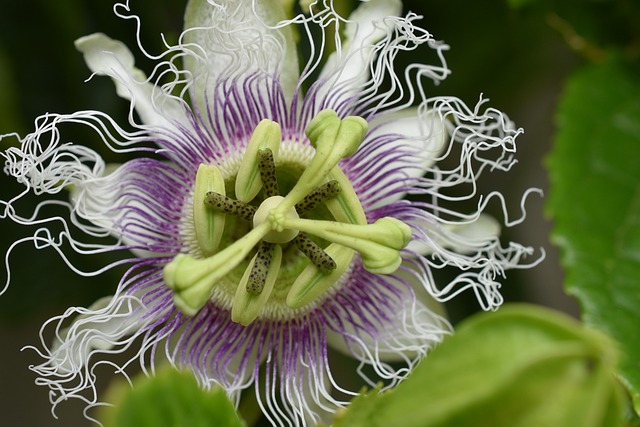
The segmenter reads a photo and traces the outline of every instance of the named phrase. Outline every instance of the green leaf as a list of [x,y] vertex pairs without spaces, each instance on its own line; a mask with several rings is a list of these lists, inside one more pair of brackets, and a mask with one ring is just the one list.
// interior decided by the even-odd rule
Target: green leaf
[[606,336],[584,328],[577,322],[562,314],[534,306],[515,305],[496,312],[477,315],[462,323],[454,336],[447,339],[427,357],[405,381],[391,391],[380,395],[370,393],[356,398],[349,409],[337,415],[334,427],[389,427],[393,426],[414,427],[474,427],[481,426],[504,427],[612,427],[622,425],[623,401],[619,386],[612,372],[616,357],[615,350]]
[[[16,100],[17,96],[15,89],[16,85],[14,77],[14,71],[1,43],[0,46],[0,93],[3,93],[0,97],[0,134],[11,131],[16,132],[20,130],[23,126],[19,119],[16,106],[17,104]],[[7,148],[3,141],[2,150]]]
[[511,8],[518,9],[529,6],[536,3],[539,3],[539,0],[507,0],[507,3]]
[[245,423],[240,420],[222,388],[204,390],[199,386],[192,374],[178,371],[168,366],[152,377],[141,376],[134,380],[132,389],[126,382],[111,387],[109,393],[116,406],[103,409],[100,419],[106,427],[244,427]]
[[584,322],[610,334],[619,344],[623,354],[619,373],[634,397],[636,410],[640,409],[640,341],[638,331],[640,324],[640,80],[615,62],[587,67],[570,78],[559,106],[555,145],[548,162],[551,187],[546,209],[556,224],[552,239],[562,249],[562,262],[566,270],[565,288],[581,302]]

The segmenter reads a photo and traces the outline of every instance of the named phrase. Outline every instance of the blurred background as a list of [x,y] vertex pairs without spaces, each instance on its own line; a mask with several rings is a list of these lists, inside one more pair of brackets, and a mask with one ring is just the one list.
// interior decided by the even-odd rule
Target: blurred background
[[[445,56],[452,74],[441,86],[427,88],[427,94],[457,96],[473,106],[481,94],[490,100],[489,105],[507,113],[526,132],[517,139],[519,164],[510,172],[487,175],[480,181],[481,193],[497,190],[506,195],[510,212],[515,218],[520,215],[520,199],[526,188],[537,187],[546,191],[548,184],[543,161],[553,142],[555,107],[567,74],[590,58],[591,47],[580,43],[586,40],[602,44],[617,43],[629,35],[620,30],[639,18],[627,12],[639,10],[632,0],[539,2],[529,7],[514,9],[505,0],[428,2],[416,0],[404,2],[406,10],[423,16],[422,26],[452,48]],[[34,118],[46,112],[67,113],[84,109],[101,110],[124,123],[129,104],[118,97],[109,78],[96,78],[85,84],[90,73],[73,45],[75,39],[94,32],[103,32],[126,43],[137,57],[139,67],[148,72],[153,67],[136,49],[135,21],[117,19],[112,12],[113,1],[35,0],[24,2],[1,0],[0,27],[0,134],[16,132],[22,135],[32,131]],[[59,420],[52,419],[46,389],[35,385],[29,366],[38,362],[35,352],[21,348],[39,341],[39,329],[46,320],[72,306],[87,306],[100,296],[112,293],[122,271],[116,269],[94,278],[83,278],[72,272],[52,250],[38,251],[30,244],[16,247],[10,258],[12,284],[0,300],[0,410],[3,426],[87,426],[91,424],[82,417],[82,406],[74,402],[61,404],[58,410]],[[551,224],[545,219],[542,199],[534,195],[526,201],[527,219],[523,224],[504,231],[504,242],[515,241],[546,251],[545,261],[533,269],[510,272],[502,287],[507,302],[528,301],[577,315],[577,303],[562,291],[563,276],[556,249],[549,242]],[[185,0],[158,0],[153,2],[131,2],[132,9],[143,19],[142,43],[149,52],[162,52],[161,32],[171,41],[176,39],[181,30]],[[0,249],[4,254],[15,240],[29,235],[30,231],[1,220]],[[478,309],[474,296],[468,295],[447,306],[454,322]],[[6,200],[18,194],[22,188],[4,175],[0,180],[0,199]],[[107,257],[72,257],[71,261],[88,271],[109,262]],[[100,150],[102,146],[91,135],[80,132],[66,139]],[[491,212],[501,218],[500,206],[494,204]],[[16,140],[2,140],[2,149]],[[415,54],[410,60],[421,62]]]

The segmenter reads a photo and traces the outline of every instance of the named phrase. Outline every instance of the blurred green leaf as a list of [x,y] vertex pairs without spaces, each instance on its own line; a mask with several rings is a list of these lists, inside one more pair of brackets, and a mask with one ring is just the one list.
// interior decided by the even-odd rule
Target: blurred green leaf
[[640,370],[637,365],[640,358],[640,341],[638,331],[640,324],[640,80],[617,63],[609,63],[591,66],[577,73],[569,81],[558,109],[555,146],[548,162],[551,186],[547,209],[556,224],[552,239],[562,250],[562,262],[566,270],[566,290],[581,301],[585,322],[606,332],[619,342],[623,355],[619,374],[631,390],[635,402],[636,410],[640,409]]
[[612,345],[606,336],[584,328],[577,322],[562,314],[538,307],[525,305],[505,307],[496,313],[484,313],[474,316],[460,325],[455,335],[447,339],[417,367],[410,377],[393,390],[381,395],[367,394],[357,398],[347,410],[338,415],[333,427],[389,427],[393,426],[414,427],[474,427],[481,426],[504,427],[610,427],[622,425],[623,401],[613,370],[616,356]]
[[101,421],[107,427],[242,427],[246,424],[241,421],[223,389],[219,388],[204,390],[198,385],[195,378],[190,373],[178,371],[168,366],[152,377],[141,376],[134,381],[132,389],[126,383],[118,384],[109,391],[115,406],[102,411]]
[[[23,124],[19,120],[16,105],[16,97],[14,72],[10,63],[5,53],[4,47],[0,43],[0,130],[0,134],[11,131],[15,132],[19,131],[23,128]],[[2,150],[6,149],[7,145],[3,142],[0,146]]]
[[541,1],[539,0],[507,0],[507,4],[511,7],[515,9],[517,9],[532,5],[533,4],[538,3]]

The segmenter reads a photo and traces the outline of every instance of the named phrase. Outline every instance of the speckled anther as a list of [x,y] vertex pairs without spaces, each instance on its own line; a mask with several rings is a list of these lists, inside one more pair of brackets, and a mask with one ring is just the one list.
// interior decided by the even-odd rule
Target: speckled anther
[[289,192],[278,208],[283,212],[300,202],[326,179],[327,175],[336,167],[341,159],[346,158],[354,154],[364,139],[368,129],[368,124],[363,118],[356,116],[350,116],[340,119],[335,111],[328,109],[321,111],[310,121],[305,130],[306,135],[316,151],[308,166],[301,175],[295,185]]
[[248,294],[256,296],[261,294],[264,288],[266,279],[270,266],[275,244],[263,241],[260,245],[246,285],[246,290]]
[[336,268],[336,263],[321,247],[314,242],[304,233],[299,233],[293,241],[296,247],[307,256],[312,263],[323,273],[328,273]]
[[208,192],[205,197],[204,204],[211,209],[230,215],[236,216],[247,221],[252,221],[256,211],[255,207],[247,203],[236,200],[215,192]]
[[256,127],[246,148],[238,169],[235,182],[235,194],[237,199],[245,202],[249,202],[257,196],[262,186],[262,182],[259,171],[259,159],[258,152],[266,148],[272,151],[274,158],[277,158],[281,141],[281,129],[279,124],[267,119],[263,119]]
[[263,193],[265,198],[275,196],[280,194],[279,192],[276,174],[276,167],[272,150],[268,148],[258,150],[258,157],[259,161],[258,166],[263,186]]
[[332,199],[342,192],[340,186],[337,180],[332,180],[314,189],[314,190],[310,193],[300,202],[295,205],[295,208],[299,215],[303,215],[317,206],[322,203]]

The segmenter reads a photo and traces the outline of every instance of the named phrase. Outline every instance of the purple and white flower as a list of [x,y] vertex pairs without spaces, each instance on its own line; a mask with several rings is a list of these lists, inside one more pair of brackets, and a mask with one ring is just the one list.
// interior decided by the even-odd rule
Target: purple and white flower
[[[119,95],[131,102],[130,115],[124,125],[98,111],[43,115],[35,121],[35,132],[19,138],[20,146],[4,151],[4,171],[26,187],[20,195],[2,203],[1,217],[38,228],[29,238],[39,249],[52,248],[66,260],[65,249],[88,255],[119,250],[124,259],[95,272],[76,271],[88,277],[122,264],[130,266],[114,292],[88,308],[73,307],[43,325],[42,335],[53,330],[56,338],[35,348],[45,361],[31,368],[38,374],[38,383],[49,387],[53,406],[69,398],[81,398],[90,406],[97,405],[95,367],[108,364],[127,377],[126,367],[138,359],[145,373],[164,362],[192,370],[203,387],[222,386],[236,401],[243,390],[253,387],[260,406],[272,425],[310,425],[349,403],[335,396],[356,395],[343,387],[330,368],[329,347],[345,352],[372,369],[357,370],[370,387],[382,380],[388,389],[408,375],[414,365],[452,330],[447,321],[429,308],[429,301],[445,301],[465,291],[473,291],[485,311],[502,304],[499,281],[508,269],[529,267],[523,261],[533,250],[516,243],[499,244],[500,223],[482,212],[491,198],[505,204],[501,194],[478,195],[475,183],[482,172],[507,171],[514,164],[515,138],[522,132],[501,112],[479,103],[471,109],[455,97],[429,97],[428,87],[449,75],[443,54],[447,47],[417,25],[421,17],[411,13],[402,17],[400,0],[372,0],[361,3],[348,19],[337,15],[331,0],[313,2],[305,12],[291,18],[278,0],[190,0],[185,17],[185,30],[177,43],[158,56],[141,52],[158,63],[148,77],[134,66],[133,54],[123,44],[100,33],[81,38],[76,43],[93,74],[112,77]],[[95,142],[129,158],[120,165],[106,164],[96,150],[64,140],[62,129],[68,125],[86,126],[96,134]],[[396,56],[430,49],[439,63],[396,69]],[[45,198],[33,213],[20,213],[15,202],[32,194]],[[451,283],[436,284],[431,271],[447,267],[461,270]],[[125,3],[114,7],[118,16],[141,23]],[[475,212],[457,212],[455,206],[476,199]],[[128,349],[131,358],[117,367],[111,357]],[[65,218],[48,213],[63,206],[70,214]],[[68,203],[51,196],[68,190]]]

